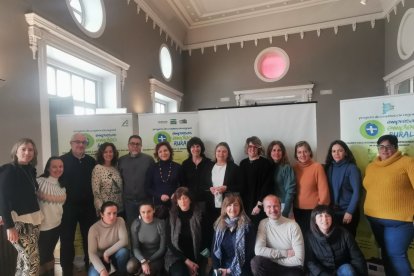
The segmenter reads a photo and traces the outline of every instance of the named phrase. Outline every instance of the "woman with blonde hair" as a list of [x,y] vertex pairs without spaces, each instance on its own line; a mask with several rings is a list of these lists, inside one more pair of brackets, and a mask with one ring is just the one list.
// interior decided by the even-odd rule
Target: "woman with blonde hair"
[[0,175],[0,218],[1,216],[0,224],[3,223],[7,233],[7,238],[17,250],[17,258],[16,275],[39,275],[39,252],[38,248],[39,230],[39,226],[42,220],[42,214],[38,202],[36,193],[38,189],[38,184],[36,180],[37,149],[32,139],[26,138],[22,138],[13,145],[11,152],[12,162],[3,166]]
[[297,194],[295,199],[293,212],[296,220],[304,234],[309,230],[309,223],[312,210],[318,205],[329,205],[330,201],[330,196],[327,178],[324,169],[320,163],[316,162],[312,159],[313,155],[311,148],[308,142],[304,141],[301,141],[295,144],[295,158],[297,161],[293,168],[294,168],[297,184]]
[[215,232],[214,236],[212,257],[214,270],[221,273],[221,275],[251,275],[250,262],[254,254],[255,232],[253,227],[249,218],[245,213],[242,201],[239,195],[228,194],[225,198],[222,205],[220,217],[216,221],[214,225]]

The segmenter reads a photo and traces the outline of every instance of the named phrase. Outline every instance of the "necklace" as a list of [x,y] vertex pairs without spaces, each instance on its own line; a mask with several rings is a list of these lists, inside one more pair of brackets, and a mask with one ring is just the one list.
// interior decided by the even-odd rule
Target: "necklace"
[[165,183],[169,181],[171,175],[172,163],[173,162],[170,162],[169,167],[167,178],[168,179],[164,180],[162,171],[161,162],[159,162],[159,169],[160,177],[163,183]]

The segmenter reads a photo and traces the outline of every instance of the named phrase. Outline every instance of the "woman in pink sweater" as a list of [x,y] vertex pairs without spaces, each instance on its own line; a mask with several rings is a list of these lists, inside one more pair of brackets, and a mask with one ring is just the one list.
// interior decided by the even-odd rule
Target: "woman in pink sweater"
[[311,212],[317,205],[329,205],[330,201],[330,196],[327,178],[324,170],[321,164],[312,160],[313,154],[309,143],[305,141],[301,141],[295,144],[295,158],[297,161],[293,168],[295,173],[297,184],[297,192],[293,207],[294,216],[301,229],[303,234],[307,233],[309,229]]

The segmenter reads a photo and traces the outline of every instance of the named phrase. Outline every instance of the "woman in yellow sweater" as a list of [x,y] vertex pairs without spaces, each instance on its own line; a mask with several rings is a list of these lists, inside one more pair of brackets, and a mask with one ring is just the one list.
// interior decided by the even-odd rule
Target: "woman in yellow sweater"
[[297,162],[293,167],[295,174],[297,185],[297,192],[293,210],[295,219],[299,225],[304,235],[307,233],[310,227],[310,219],[312,210],[319,205],[329,205],[330,201],[330,196],[328,182],[324,169],[321,164],[312,160],[313,154],[309,143],[305,141],[301,141],[295,144],[295,158]]
[[364,205],[364,212],[369,221],[376,240],[380,247],[385,270],[387,276],[394,275],[404,276],[411,275],[411,268],[408,260],[407,253],[408,248],[414,236],[413,216],[414,214],[414,159],[407,156],[403,156],[398,149],[398,140],[396,136],[392,135],[384,135],[379,138],[377,142],[378,152],[378,157],[371,163],[367,166],[363,185],[366,190],[366,197]]

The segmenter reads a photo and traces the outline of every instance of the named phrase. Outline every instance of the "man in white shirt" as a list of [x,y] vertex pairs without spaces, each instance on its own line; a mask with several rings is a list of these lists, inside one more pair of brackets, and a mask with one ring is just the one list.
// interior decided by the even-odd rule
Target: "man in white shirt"
[[281,206],[280,199],[274,195],[269,195],[264,198],[263,203],[264,210],[268,218],[264,219],[260,222],[256,238],[255,251],[256,256],[252,259],[251,264],[252,271],[255,276],[266,275],[304,275],[303,264],[304,266],[304,240],[300,229],[297,223],[290,219],[281,216]]

